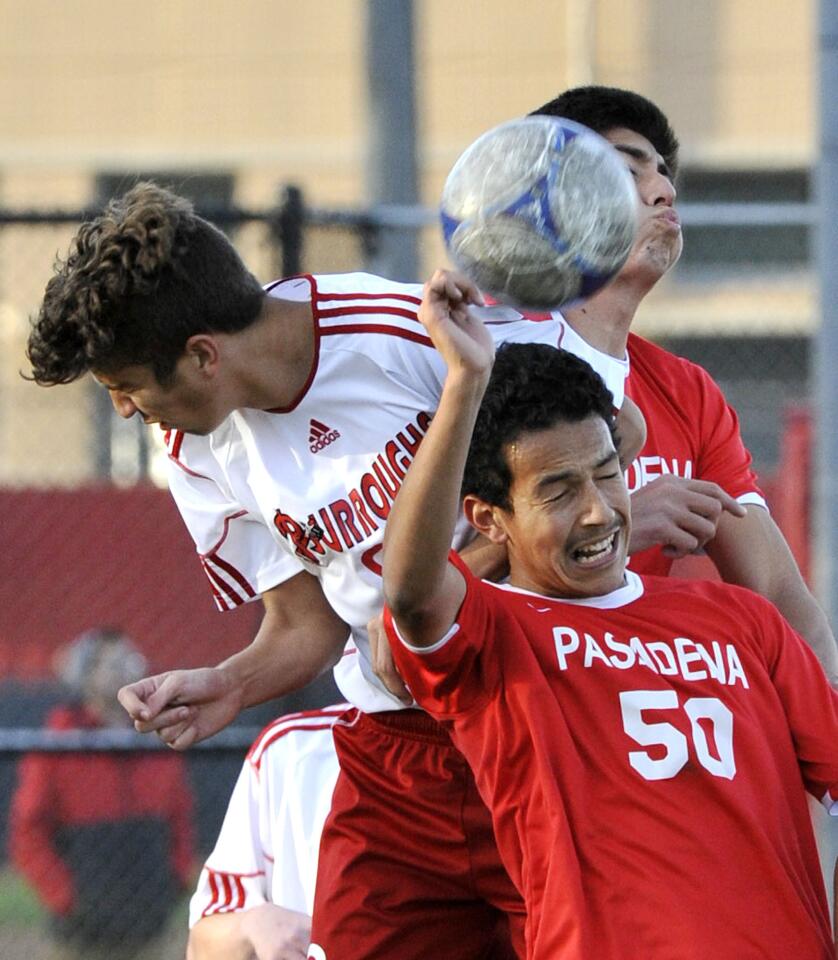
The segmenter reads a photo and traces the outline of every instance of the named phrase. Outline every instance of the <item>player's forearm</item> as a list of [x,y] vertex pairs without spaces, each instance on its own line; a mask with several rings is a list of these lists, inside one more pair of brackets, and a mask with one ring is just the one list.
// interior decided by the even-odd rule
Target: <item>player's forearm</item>
[[833,686],[838,686],[838,651],[833,633],[824,612],[806,585],[783,535],[768,513],[760,507],[749,505],[744,518],[735,518],[726,514],[721,517],[715,537],[705,546],[725,581],[747,587],[771,601],[789,623],[807,642],[818,657]]
[[824,611],[802,581],[786,585],[773,592],[769,591],[765,594],[775,605],[780,612],[796,631],[804,638],[818,658],[832,686],[838,690],[838,646]]
[[831,628],[823,611],[807,587],[784,536],[767,511],[756,505],[748,505],[744,517],[737,518],[725,513],[719,520],[715,536],[705,546],[725,581],[747,587],[771,601],[790,624],[809,644],[818,657],[834,687],[838,682],[838,654]]
[[488,376],[488,371],[484,374],[460,372],[447,378],[438,409],[404,481],[388,518],[384,555],[384,591],[389,605],[398,619],[409,619],[434,606],[443,585],[449,549],[460,507],[460,488],[471,435]]
[[250,940],[244,934],[242,920],[243,912],[224,914],[217,914],[200,919],[190,931],[188,948],[190,960],[254,960],[255,956]]
[[256,636],[249,646],[219,664],[218,670],[222,671],[241,702],[241,709],[296,691],[312,682],[337,663],[342,653],[348,634],[348,628],[337,629],[331,624],[319,623],[316,617],[306,623],[291,627],[277,625],[268,610]]

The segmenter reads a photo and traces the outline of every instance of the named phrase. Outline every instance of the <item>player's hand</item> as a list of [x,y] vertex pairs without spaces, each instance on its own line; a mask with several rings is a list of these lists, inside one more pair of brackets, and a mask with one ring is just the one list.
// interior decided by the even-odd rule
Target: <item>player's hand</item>
[[177,750],[182,750],[212,735],[227,726],[240,711],[242,705],[239,692],[222,669],[216,667],[172,671],[141,680],[120,689],[118,699],[140,733],[155,732],[165,744]]
[[290,910],[271,903],[267,903],[250,909],[243,913],[241,930],[252,946],[255,957],[259,960],[306,960],[311,932],[311,918],[305,914]]
[[482,321],[469,310],[470,305],[484,306],[482,296],[476,286],[466,277],[453,271],[438,269],[424,286],[423,298],[418,315],[437,349],[443,356],[450,370],[459,368],[474,372],[483,373],[491,369],[494,357],[494,342]]
[[414,702],[413,698],[398,672],[395,666],[387,635],[383,623],[383,614],[379,615],[370,620],[367,625],[371,654],[371,662],[374,673],[390,693],[406,706],[411,706]]
[[736,517],[745,517],[746,509],[714,482],[680,478],[673,475],[664,475],[637,490],[631,497],[632,532],[628,553],[636,553],[661,543],[667,557],[679,558],[698,551],[715,536],[720,518],[725,511]]

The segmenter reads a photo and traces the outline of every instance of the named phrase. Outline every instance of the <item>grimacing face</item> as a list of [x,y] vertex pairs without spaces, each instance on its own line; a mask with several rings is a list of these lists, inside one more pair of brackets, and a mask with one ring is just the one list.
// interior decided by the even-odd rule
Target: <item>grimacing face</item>
[[204,436],[216,429],[229,413],[222,405],[219,394],[212,383],[199,375],[192,357],[183,355],[177,364],[171,382],[161,385],[150,366],[130,365],[108,373],[93,371],[94,378],[109,391],[114,408],[120,416],[127,419],[138,414],[147,425],[158,424],[165,430],[173,429]]
[[623,585],[630,529],[630,502],[620,464],[608,426],[600,416],[591,416],[576,423],[560,422],[545,430],[528,433],[505,448],[513,480],[510,489],[511,511],[494,508],[497,522],[504,530],[509,554],[511,581],[514,585],[543,595],[571,598],[601,596]]

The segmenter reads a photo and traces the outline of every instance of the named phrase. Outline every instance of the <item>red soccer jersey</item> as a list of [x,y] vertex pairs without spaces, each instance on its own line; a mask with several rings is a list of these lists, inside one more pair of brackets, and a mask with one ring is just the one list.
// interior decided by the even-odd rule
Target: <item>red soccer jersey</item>
[[[629,467],[626,477],[630,494],[663,474],[715,482],[740,502],[764,505],[764,500],[751,467],[751,456],[742,442],[737,415],[727,403],[719,387],[703,368],[672,354],[634,334],[629,334],[627,348],[631,369],[626,384],[626,393],[644,413],[647,425],[647,440],[640,454]],[[658,546],[630,557],[630,569],[642,574],[667,575],[673,561],[662,553],[662,548]]]
[[747,960],[832,958],[829,914],[803,785],[838,813],[838,701],[814,656],[769,603],[746,590],[716,583],[627,576],[626,585],[608,596],[577,602],[551,599],[509,587],[475,581],[463,567],[469,588],[456,623],[445,639],[421,651],[397,641],[390,616],[387,622],[398,666],[420,704],[451,727],[453,741],[466,756],[493,817],[499,848],[510,875],[526,899],[528,956],[540,960]]

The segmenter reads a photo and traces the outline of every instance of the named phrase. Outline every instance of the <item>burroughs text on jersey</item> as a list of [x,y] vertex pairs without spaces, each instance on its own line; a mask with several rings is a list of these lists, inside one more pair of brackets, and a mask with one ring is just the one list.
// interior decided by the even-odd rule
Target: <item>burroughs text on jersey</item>
[[407,470],[430,423],[430,416],[423,412],[418,415],[415,422],[409,423],[384,445],[384,449],[374,456],[368,468],[345,496],[311,510],[307,516],[294,517],[277,507],[273,520],[275,530],[293,547],[295,555],[302,560],[318,566],[329,564],[330,552],[342,552],[362,543],[383,525]]

